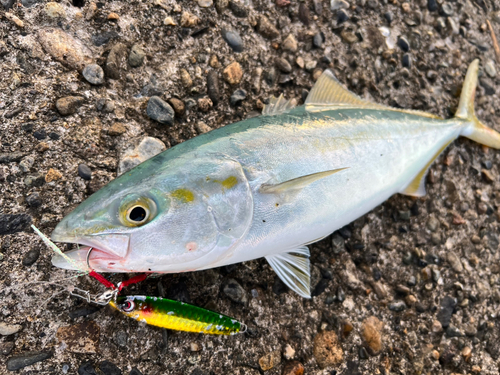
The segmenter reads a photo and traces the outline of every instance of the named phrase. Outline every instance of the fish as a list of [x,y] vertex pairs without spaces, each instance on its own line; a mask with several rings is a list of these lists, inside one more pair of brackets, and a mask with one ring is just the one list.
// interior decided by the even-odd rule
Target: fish
[[201,333],[217,335],[234,335],[238,333],[242,333],[246,331],[246,325],[228,316],[182,302],[167,299],[159,297],[143,296],[118,296],[116,299],[109,302],[111,306],[125,315],[140,322],[159,327],[180,331]]
[[73,243],[84,246],[66,253],[73,263],[56,254],[52,261],[55,266],[70,269],[90,267],[100,272],[132,272],[173,273],[203,270],[264,257],[283,282],[302,297],[311,298],[309,246],[370,211],[396,193],[417,197],[425,195],[426,174],[434,160],[460,135],[489,147],[500,149],[500,134],[480,122],[473,111],[479,61],[474,59],[467,70],[457,112],[453,118],[445,119],[422,111],[394,108],[370,102],[345,89],[329,70],[319,77],[302,106],[294,106],[294,100],[274,97],[258,117],[250,118],[197,136],[157,155],[118,177],[82,203],[56,226],[51,237],[53,241]]

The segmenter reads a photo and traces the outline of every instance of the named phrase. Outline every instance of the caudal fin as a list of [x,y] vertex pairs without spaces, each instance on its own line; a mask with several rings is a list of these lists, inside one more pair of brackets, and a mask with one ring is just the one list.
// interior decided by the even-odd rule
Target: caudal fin
[[479,65],[479,60],[475,59],[470,65],[467,72],[463,86],[458,109],[455,115],[455,117],[468,120],[471,124],[462,131],[461,135],[489,147],[500,149],[500,134],[494,130],[481,123],[476,117],[474,109],[474,101],[477,84],[477,80]]

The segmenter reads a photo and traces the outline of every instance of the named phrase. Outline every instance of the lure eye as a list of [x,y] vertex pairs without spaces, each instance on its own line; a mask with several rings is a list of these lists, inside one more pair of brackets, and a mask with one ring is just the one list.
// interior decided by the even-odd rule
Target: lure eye
[[152,220],[155,216],[157,211],[156,204],[153,200],[147,197],[142,197],[134,194],[126,197],[121,203],[119,215],[120,220],[125,226],[134,227],[142,226]]
[[134,302],[132,301],[125,301],[121,307],[121,309],[125,312],[130,312],[134,310],[135,306]]

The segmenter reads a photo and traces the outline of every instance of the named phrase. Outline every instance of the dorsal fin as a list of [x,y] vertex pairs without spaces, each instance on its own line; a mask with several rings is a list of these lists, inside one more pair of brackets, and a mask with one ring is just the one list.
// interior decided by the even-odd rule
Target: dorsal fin
[[317,112],[341,108],[353,108],[374,109],[395,111],[424,117],[440,119],[439,117],[432,114],[415,110],[396,109],[391,107],[370,102],[356,95],[343,87],[330,70],[326,70],[319,78],[309,94],[305,102],[306,110],[310,112]]
[[270,98],[270,103],[263,108],[262,115],[270,115],[268,116],[274,115],[281,114],[288,111],[296,106],[297,102],[296,99],[285,100],[282,93],[278,98],[274,97],[274,96]]

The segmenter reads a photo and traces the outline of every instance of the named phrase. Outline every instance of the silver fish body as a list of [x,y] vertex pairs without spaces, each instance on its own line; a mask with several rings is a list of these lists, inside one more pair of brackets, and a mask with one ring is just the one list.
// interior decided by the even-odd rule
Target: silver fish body
[[[54,241],[73,242],[94,247],[88,263],[97,271],[124,272],[181,272],[205,269],[264,257],[287,285],[304,297],[309,297],[309,266],[307,244],[317,241],[369,211],[397,192],[417,196],[425,195],[424,180],[428,167],[444,148],[461,134],[493,147],[500,147],[500,135],[480,123],[473,114],[472,102],[477,76],[477,60],[469,68],[459,109],[455,118],[445,121],[431,115],[414,111],[402,111],[366,102],[343,89],[329,73],[321,77],[304,106],[288,109],[288,102],[279,101],[265,111],[266,115],[236,123],[196,137],[158,155],[116,179],[83,203],[57,226],[52,235]],[[67,253],[86,267],[86,248]],[[55,257],[53,261],[56,266],[71,268],[61,257]]]

